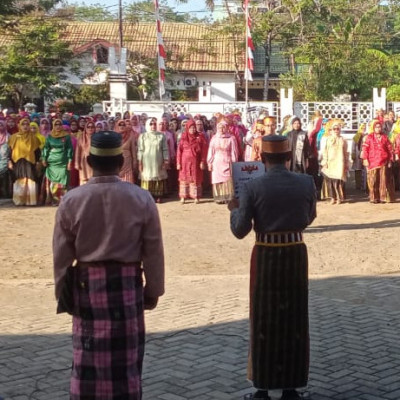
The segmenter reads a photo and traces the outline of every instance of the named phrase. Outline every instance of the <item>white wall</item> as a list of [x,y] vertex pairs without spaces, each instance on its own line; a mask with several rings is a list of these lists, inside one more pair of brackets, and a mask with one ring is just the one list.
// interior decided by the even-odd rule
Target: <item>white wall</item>
[[[197,73],[189,73],[185,74],[183,73],[174,75],[171,80],[171,83],[167,83],[166,88],[168,90],[175,89],[179,90],[192,89],[198,89],[198,102],[208,102],[212,103],[221,102],[228,102],[236,100],[236,88],[235,77],[233,73]],[[190,85],[184,84],[189,81]]]
[[199,102],[208,101],[213,103],[218,102],[227,102],[236,100],[236,88],[235,77],[233,73],[198,73],[197,78],[199,85]]
[[[92,74],[95,66],[92,55],[92,51],[91,50],[81,54],[78,58],[74,59],[80,63],[79,76],[73,74],[67,67],[66,72],[66,81],[70,83],[75,85],[90,84],[101,84],[106,82],[107,76],[107,71],[102,71],[95,74],[89,78],[81,79],[89,74]],[[108,65],[102,64],[100,65],[106,69],[109,69]]]

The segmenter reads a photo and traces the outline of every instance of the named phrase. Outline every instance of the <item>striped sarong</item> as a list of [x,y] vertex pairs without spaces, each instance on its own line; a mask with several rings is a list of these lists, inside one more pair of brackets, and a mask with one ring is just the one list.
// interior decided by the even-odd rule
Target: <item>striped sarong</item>
[[215,202],[218,203],[227,203],[233,198],[234,192],[233,184],[231,179],[226,182],[219,183],[213,184],[213,197]]
[[161,197],[166,194],[167,190],[166,188],[167,182],[167,180],[151,181],[149,181],[141,180],[141,188],[145,190],[147,190],[155,197]]
[[76,314],[73,318],[73,363],[70,386],[70,400],[109,400],[113,399],[140,400],[142,396],[141,381],[142,364],[144,353],[144,323],[142,275],[139,264],[121,264],[113,262],[103,262],[77,267],[76,282],[74,286],[74,299],[76,306]]
[[264,390],[298,388],[306,386],[308,381],[309,361],[308,297],[308,264],[307,249],[304,243],[270,244],[265,243],[254,246],[251,261],[250,288],[250,347],[248,369],[248,378],[252,381],[255,388]]
[[367,171],[367,180],[370,198],[370,202],[395,202],[395,194],[394,181],[392,172],[392,168],[388,168],[387,166],[381,166]]

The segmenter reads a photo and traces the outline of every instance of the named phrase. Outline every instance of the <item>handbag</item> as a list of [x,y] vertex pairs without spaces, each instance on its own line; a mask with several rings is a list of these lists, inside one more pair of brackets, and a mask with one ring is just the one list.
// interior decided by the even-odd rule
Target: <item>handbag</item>
[[73,267],[71,264],[67,269],[62,288],[60,296],[58,300],[57,309],[57,314],[63,313],[67,313],[74,316],[75,307],[74,300],[73,292],[74,294],[74,287],[76,283],[77,271],[77,267]]

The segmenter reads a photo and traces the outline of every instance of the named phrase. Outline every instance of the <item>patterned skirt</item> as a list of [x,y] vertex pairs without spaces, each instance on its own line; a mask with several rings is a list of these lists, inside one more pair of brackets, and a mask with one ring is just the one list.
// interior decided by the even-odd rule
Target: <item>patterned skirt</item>
[[147,190],[155,197],[162,197],[167,191],[167,180],[154,181],[150,181],[142,180],[141,183],[141,188]]
[[290,245],[276,246],[256,245],[252,251],[250,282],[250,348],[248,368],[248,378],[252,381],[255,388],[264,390],[297,388],[306,386],[308,381],[309,361],[308,295],[308,264],[307,249],[304,243]]
[[234,192],[232,181],[233,180],[228,180],[230,181],[219,183],[213,184],[213,197],[215,202],[218,203],[226,203],[230,201],[233,198]]
[[61,200],[62,196],[66,194],[67,190],[67,186],[63,184],[51,182],[46,176],[44,176],[42,182],[40,193],[40,197],[39,202],[43,205],[58,205]]
[[37,186],[35,181],[31,179],[27,178],[19,178],[14,182],[13,187],[13,201],[16,206],[24,205],[28,206],[37,205]]
[[114,399],[135,400],[140,400],[142,396],[141,381],[142,364],[144,353],[144,322],[142,276],[139,264],[122,264],[110,262],[105,262],[77,267],[76,282],[74,286],[74,301],[76,305],[76,310],[73,319],[73,365],[70,386],[70,400],[110,400]]
[[202,195],[202,185],[196,184],[198,183],[183,181],[179,181],[179,198],[192,199],[200,199]]
[[372,202],[395,202],[395,187],[394,180],[392,172],[392,168],[388,168],[386,165],[381,167],[372,169],[367,171],[367,180],[369,192],[370,200]]

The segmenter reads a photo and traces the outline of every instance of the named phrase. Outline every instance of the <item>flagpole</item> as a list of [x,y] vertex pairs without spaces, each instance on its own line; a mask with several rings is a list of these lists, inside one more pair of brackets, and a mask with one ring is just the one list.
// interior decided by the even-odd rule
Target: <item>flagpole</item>
[[158,74],[159,78],[159,91],[160,101],[164,100],[163,99],[163,94],[165,93],[164,82],[164,71],[163,66],[165,69],[164,58],[162,60],[164,62],[161,62],[161,58],[163,56],[161,53],[161,46],[163,49],[163,44],[161,36],[161,25],[159,15],[159,9],[158,0],[154,0],[155,12],[156,19],[157,49]]
[[245,71],[244,75],[245,81],[245,106],[246,118],[247,120],[248,100],[248,72],[249,74],[248,67],[248,44],[249,30],[249,26],[248,21],[249,23],[249,18],[248,1],[245,1],[245,16],[246,20],[245,45]]

